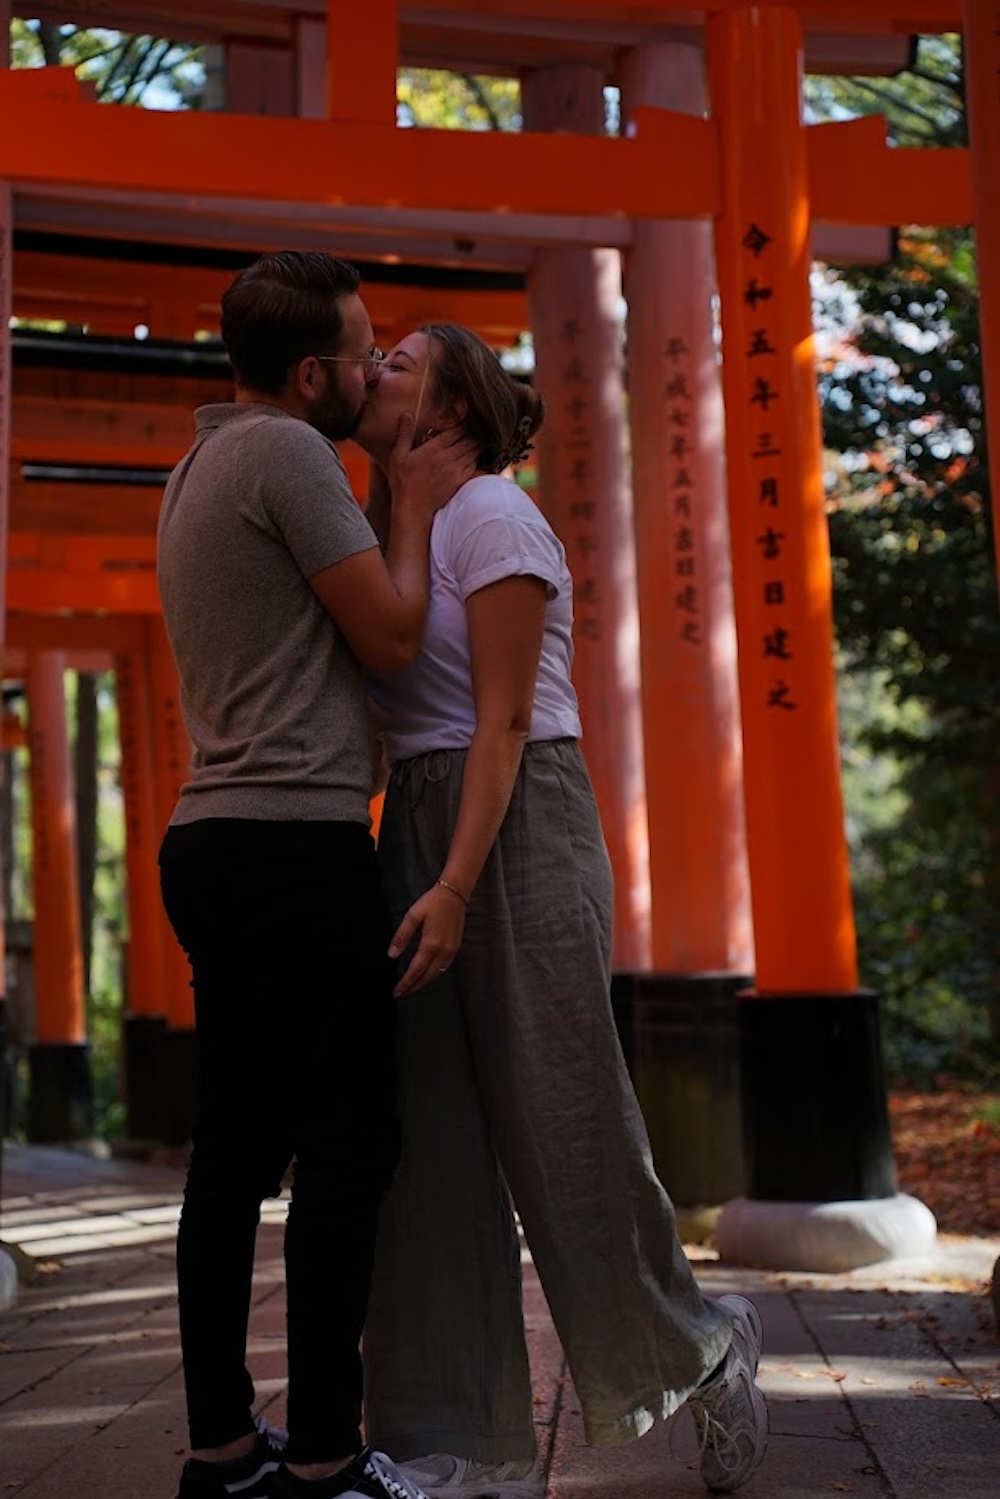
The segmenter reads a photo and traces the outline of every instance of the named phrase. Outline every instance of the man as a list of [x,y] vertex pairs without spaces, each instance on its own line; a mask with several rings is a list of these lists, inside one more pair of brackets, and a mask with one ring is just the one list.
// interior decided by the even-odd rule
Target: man
[[[368,825],[374,754],[361,669],[390,673],[413,659],[427,607],[427,547],[432,515],[468,474],[467,459],[440,439],[411,450],[412,422],[404,418],[393,457],[391,533],[384,558],[331,443],[354,432],[379,360],[354,268],[324,253],[286,252],[264,256],[238,276],[223,298],[222,335],[235,375],[236,401],[198,409],[195,444],[167,482],[158,531],[158,581],[195,759],[160,850],[164,906],[192,965],[200,1071],[197,1120],[177,1244],[180,1325],[192,1455],[183,1468],[178,1499],[226,1495],[402,1496],[418,1494],[382,1455],[360,1450],[361,1369],[358,1347],[365,1316],[379,1207],[397,1157],[393,976],[387,954],[391,934]],[[252,1417],[254,1390],[244,1359],[260,1200],[277,1194],[291,1160],[295,1169],[286,1231],[288,1442]]]

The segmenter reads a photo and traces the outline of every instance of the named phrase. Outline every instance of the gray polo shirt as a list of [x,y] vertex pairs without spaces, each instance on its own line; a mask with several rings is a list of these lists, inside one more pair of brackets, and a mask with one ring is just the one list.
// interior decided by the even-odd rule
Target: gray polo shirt
[[227,403],[197,409],[195,445],[168,479],[158,524],[157,573],[166,626],[181,680],[181,710],[195,749],[191,777],[182,787],[172,824],[206,818],[367,821],[373,774],[373,741],[360,666],[306,579],[318,571],[378,543],[351,492],[339,454],[316,429],[274,406]]

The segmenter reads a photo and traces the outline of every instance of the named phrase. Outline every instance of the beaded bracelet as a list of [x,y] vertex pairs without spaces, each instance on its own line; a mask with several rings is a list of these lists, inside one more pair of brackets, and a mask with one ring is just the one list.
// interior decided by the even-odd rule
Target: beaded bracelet
[[464,895],[461,891],[443,878],[439,878],[436,883],[458,897],[467,908],[469,903],[468,897]]

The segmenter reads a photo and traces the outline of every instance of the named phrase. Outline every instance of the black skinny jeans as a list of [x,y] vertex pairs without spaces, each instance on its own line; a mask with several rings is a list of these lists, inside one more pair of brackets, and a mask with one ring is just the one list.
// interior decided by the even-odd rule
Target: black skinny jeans
[[255,1241],[262,1198],[278,1195],[283,1173],[294,1158],[292,1193],[285,1234],[287,1318],[289,1459],[300,1464],[327,1460],[359,1449],[362,1378],[359,1344],[366,1313],[379,1208],[400,1148],[396,1108],[394,971],[387,954],[391,931],[371,837],[360,824],[209,819],[168,829],[160,853],[161,888],[166,912],[192,964],[199,1065],[198,1110],[177,1243],[180,1324],[191,1446],[221,1446],[252,1430],[253,1385],[245,1361]]

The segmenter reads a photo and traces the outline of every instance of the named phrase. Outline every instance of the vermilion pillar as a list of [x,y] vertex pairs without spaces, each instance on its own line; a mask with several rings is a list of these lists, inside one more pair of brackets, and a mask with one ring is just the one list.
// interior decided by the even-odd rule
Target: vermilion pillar
[[712,21],[713,103],[721,119],[725,158],[725,212],[717,224],[717,245],[722,302],[726,429],[744,739],[746,789],[758,988],[769,991],[851,991],[857,984],[855,940],[841,797],[832,639],[831,573],[822,479],[822,457],[810,296],[810,215],[800,88],[800,24],[793,10],[767,6],[742,8]]
[[[10,323],[12,311],[13,219],[11,183],[0,179],[0,681],[3,674],[3,648],[6,637],[6,593],[7,547],[10,489],[11,388],[11,356]],[[9,66],[9,43],[11,23],[11,0],[0,0],[0,76]],[[0,995],[3,991],[3,966],[0,962]],[[0,958],[3,951],[2,923],[0,923]]]
[[10,493],[11,396],[11,352],[10,325],[12,310],[12,205],[10,183],[0,182],[0,676],[2,676],[2,655],[6,634],[6,595],[7,545]]
[[[753,981],[753,949],[742,786],[742,761],[724,457],[724,417],[713,304],[716,292],[712,230],[709,222],[640,220],[625,258],[629,407],[631,428],[644,738],[649,831],[653,974],[636,980],[633,1019],[633,1072],[660,1174],[679,1206],[723,1202],[743,1187],[736,992]],[[703,51],[694,45],[673,43],[635,47],[626,54],[618,73],[626,119],[637,106],[656,106],[703,116],[707,100]]]
[[127,985],[123,1018],[123,1053],[127,1130],[130,1141],[158,1140],[161,1127],[160,1068],[168,1002],[167,972],[165,966],[165,922],[159,889],[157,855],[161,832],[157,811],[149,685],[149,671],[142,622],[136,621],[134,645],[115,658],[121,765],[121,785],[124,808],[128,914]]
[[70,1141],[88,1138],[92,1131],[92,1104],[86,1024],[75,835],[75,813],[63,681],[63,657],[57,652],[31,652],[26,677],[29,712],[35,1002],[34,1040],[29,1050],[30,1086],[28,1133],[33,1141]]
[[[0,682],[3,678],[6,608],[7,535],[8,529],[10,468],[10,393],[11,371],[10,342],[12,239],[12,208],[10,184],[3,180],[0,184]],[[8,1113],[6,1081],[7,1005],[5,932],[6,912],[6,894],[0,877],[0,1167]],[[0,1310],[16,1300],[17,1275],[12,1262],[0,1247]],[[9,44],[11,13],[9,0],[0,0],[0,27],[4,40],[0,46],[0,73],[9,66]]]
[[[0,681],[3,677],[6,607],[7,538],[8,526],[10,477],[11,363],[10,322],[11,315],[12,217],[10,183],[0,182]],[[0,1141],[3,1135],[7,1111],[5,1083],[6,1019],[5,892],[0,887]],[[5,36],[9,34],[9,10],[0,2],[0,23],[6,23]],[[7,49],[5,45],[0,50],[0,70],[7,64]]]
[[396,0],[368,0],[362,8],[348,0],[327,0],[327,116],[335,120],[353,121],[394,126],[396,118],[396,74],[398,54],[398,8]]
[[[634,224],[634,240],[625,257],[629,406],[631,425],[647,805],[649,822],[653,968],[660,972],[753,972],[753,947],[742,788],[742,760],[724,458],[724,417],[713,307],[716,288],[711,224],[703,222],[642,220]],[[645,104],[703,115],[707,95],[702,51],[693,45],[668,44],[631,49],[619,73],[625,112]]]
[[992,456],[994,541],[1000,560],[1000,462],[1000,366],[1000,144],[1000,0],[965,0],[963,59],[970,127],[982,359],[985,389],[985,415],[989,451]]
[[801,92],[802,44],[800,16],[788,7],[766,5],[732,8],[709,18],[711,101],[719,119],[724,177],[724,210],[715,227],[720,290],[729,496],[744,746],[747,826],[756,952],[756,988],[741,1007],[744,1098],[751,1198],[786,1201],[875,1198],[895,1192],[874,997],[858,992],[854,928],[840,784],[833,650],[830,562],[823,493],[820,432],[810,300],[810,211]]
[[[157,848],[176,805],[181,785],[188,777],[191,754],[190,744],[180,712],[180,691],[175,667],[161,617],[152,617],[146,621],[146,658],[148,673],[148,705],[151,736]],[[193,1025],[193,1004],[187,960],[168,925],[165,943],[166,1003],[167,1016],[172,1027],[187,1028]]]
[[[620,320],[621,271],[618,251],[545,246],[536,251],[529,279],[529,297],[538,386],[546,401],[546,418],[537,438],[540,504],[565,546],[574,581],[575,647],[574,679],[580,699],[584,754],[594,783],[616,879],[614,966],[632,972],[649,967],[648,841],[640,724],[638,630],[630,484],[626,455],[626,426]],[[598,68],[560,67],[535,71],[523,79],[522,102],[525,128],[600,133],[604,130],[603,78]]]
[[[189,963],[164,915],[162,919],[163,958],[168,1028],[162,1042],[162,1136],[168,1144],[182,1144],[188,1137],[194,1115],[196,1069],[193,996]],[[157,838],[161,838],[173,811],[181,785],[188,777],[192,749],[181,716],[179,682],[161,617],[146,620],[146,644],[149,679],[149,711],[152,730],[153,768],[156,799]]]

